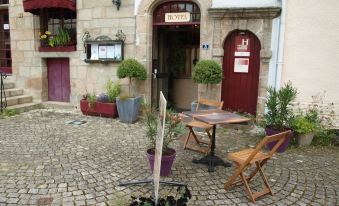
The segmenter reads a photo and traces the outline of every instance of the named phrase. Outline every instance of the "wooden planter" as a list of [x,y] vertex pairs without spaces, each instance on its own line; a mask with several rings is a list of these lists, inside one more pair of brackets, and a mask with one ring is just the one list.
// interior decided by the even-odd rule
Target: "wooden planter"
[[76,51],[76,45],[69,45],[71,46],[66,46],[50,47],[42,47],[44,46],[39,47],[39,51],[42,52],[69,52]]
[[80,101],[80,108],[82,112],[84,115],[99,116],[104,117],[117,118],[118,116],[118,112],[117,107],[115,103],[108,103],[96,102],[94,106],[93,107],[89,107],[89,104],[87,100],[84,99]]

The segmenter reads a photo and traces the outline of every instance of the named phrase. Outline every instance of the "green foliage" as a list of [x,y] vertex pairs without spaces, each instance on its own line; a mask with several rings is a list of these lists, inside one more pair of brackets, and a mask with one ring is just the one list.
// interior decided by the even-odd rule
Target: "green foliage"
[[16,109],[4,109],[2,114],[1,115],[5,117],[9,117],[14,116],[19,114],[19,111]]
[[193,70],[192,78],[195,83],[208,84],[217,84],[221,82],[223,77],[222,72],[222,70],[219,64],[216,62],[212,60],[200,60],[195,66]]
[[145,67],[135,59],[127,59],[123,61],[122,61],[117,70],[117,74],[118,78],[122,79],[123,78],[129,78],[129,94],[128,94],[130,97],[131,83],[132,78],[135,78],[139,80],[146,80],[147,76],[147,72]]
[[[180,135],[184,132],[184,126],[181,122],[181,120],[178,114],[171,110],[167,110],[166,118],[165,123],[165,132],[163,142],[163,153],[165,154],[169,149],[170,144]],[[146,107],[145,105],[146,111],[145,110],[144,125],[145,123],[147,129],[146,132],[146,136],[148,137],[149,143],[149,148],[151,149],[155,149],[156,145],[157,132],[158,126],[158,113],[155,108],[150,107],[152,106],[147,105]]]
[[336,135],[334,131],[330,130],[319,130],[315,135],[313,140],[312,143],[313,145],[328,146],[332,144],[333,139],[337,138],[336,137]]
[[108,80],[107,84],[106,85],[107,93],[109,101],[110,102],[116,102],[116,96],[117,98],[120,94],[121,92],[121,87],[120,82],[115,82],[114,84],[112,80]]
[[96,94],[94,93],[90,94],[87,95],[87,100],[90,108],[93,108],[96,102]]
[[295,117],[292,122],[292,128],[299,134],[308,134],[316,131],[317,127],[316,123],[312,121],[312,120],[305,116],[301,115],[300,115],[296,117]]
[[118,78],[135,78],[139,80],[146,80],[147,75],[146,68],[140,63],[137,60],[133,59],[128,59],[123,61],[122,62],[118,67],[117,74]]
[[271,87],[268,88],[268,98],[266,102],[267,112],[264,116],[265,125],[279,131],[283,131],[285,128],[289,128],[291,125],[291,121],[294,115],[293,114],[292,108],[290,106],[291,102],[295,100],[297,95],[297,89],[292,86],[291,82],[286,83],[281,89],[277,91],[275,88]]
[[58,34],[54,35],[55,36],[49,38],[48,43],[51,47],[62,46],[68,45],[71,39],[70,34],[70,30],[67,28],[63,28],[59,27],[58,32]]

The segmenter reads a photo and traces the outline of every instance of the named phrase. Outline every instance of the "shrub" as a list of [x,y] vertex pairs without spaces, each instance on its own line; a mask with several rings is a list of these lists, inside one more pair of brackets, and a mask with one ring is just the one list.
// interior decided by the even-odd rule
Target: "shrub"
[[[172,142],[176,139],[178,135],[182,134],[184,131],[184,127],[178,114],[171,110],[167,110],[166,118],[165,123],[165,132],[163,142],[163,154],[165,154],[169,151],[169,147]],[[158,114],[156,110],[156,109],[150,107],[152,106],[147,105],[145,114],[144,123],[145,124],[147,129],[146,132],[146,137],[148,138],[149,148],[154,150],[156,146],[157,133],[158,129]]]
[[268,94],[268,98],[266,102],[267,112],[264,116],[264,122],[266,126],[279,131],[283,131],[286,127],[287,128],[291,127],[291,121],[293,118],[293,111],[291,107],[291,102],[295,100],[297,95],[297,89],[292,86],[291,82],[286,83],[278,92],[275,88],[271,87],[267,88]]
[[146,80],[147,75],[146,68],[140,63],[137,60],[133,59],[127,59],[123,61],[122,61],[117,70],[117,74],[118,78],[122,79],[123,78],[129,78],[129,96],[130,94],[130,87],[132,79],[133,78],[135,78],[139,80]]
[[298,115],[292,122],[292,128],[299,134],[308,134],[316,131],[317,127],[316,123],[311,120],[308,118],[302,115]]
[[221,82],[223,77],[222,72],[222,70],[219,64],[216,62],[212,60],[200,60],[195,66],[193,70],[192,78],[195,83],[208,84],[217,84]]
[[107,84],[106,85],[107,93],[109,102],[116,102],[116,97],[118,97],[121,91],[121,87],[120,82],[113,83],[113,81],[112,80],[108,80]]

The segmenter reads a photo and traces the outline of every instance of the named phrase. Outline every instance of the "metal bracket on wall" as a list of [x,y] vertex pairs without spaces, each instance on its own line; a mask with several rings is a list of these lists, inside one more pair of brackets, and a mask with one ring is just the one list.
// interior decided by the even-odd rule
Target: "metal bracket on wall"
[[7,76],[8,75],[0,71],[0,112],[2,113],[7,106],[6,96],[4,84],[3,80],[6,79]]
[[87,31],[86,30],[82,38],[84,49],[84,53],[86,53],[86,43],[85,42],[91,39],[91,36],[89,32]]

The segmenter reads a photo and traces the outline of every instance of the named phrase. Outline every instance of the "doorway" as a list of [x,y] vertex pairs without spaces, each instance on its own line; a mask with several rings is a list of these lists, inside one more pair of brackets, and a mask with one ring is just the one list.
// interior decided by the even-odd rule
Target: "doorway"
[[[154,78],[152,82],[152,103],[157,105],[160,91],[162,91],[168,101],[170,107],[178,111],[191,109],[191,102],[197,99],[198,91],[198,85],[192,81],[192,71],[194,66],[199,59],[200,53],[200,9],[194,2],[168,2],[158,6],[154,11],[153,34],[153,44],[152,53]],[[183,16],[188,19],[182,21],[178,16]]]
[[241,112],[244,112],[256,115],[256,110],[258,99],[259,82],[260,62],[260,53],[261,47],[259,39],[252,33],[248,31],[241,31],[237,30],[230,34],[225,41],[224,50],[223,72],[224,78],[222,84],[222,92],[221,97],[224,102],[223,109]]
[[8,9],[4,9],[6,10],[0,10],[0,71],[9,74],[13,73],[12,72],[12,65],[11,54],[10,29],[9,18]]
[[50,58],[52,59],[47,59],[48,81],[48,101],[67,102],[71,101],[70,100],[70,72],[69,59],[67,58]]

